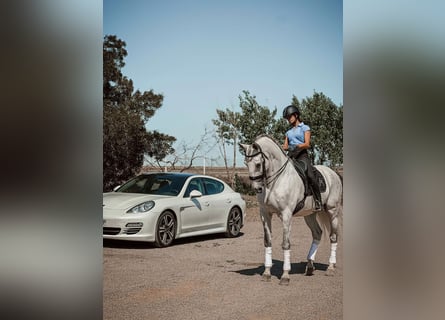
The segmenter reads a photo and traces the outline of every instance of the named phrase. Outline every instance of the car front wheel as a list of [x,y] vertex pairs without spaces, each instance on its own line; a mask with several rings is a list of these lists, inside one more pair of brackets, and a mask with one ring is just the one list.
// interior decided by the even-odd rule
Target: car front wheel
[[240,233],[240,232],[242,225],[242,218],[241,211],[238,207],[233,207],[229,213],[227,223],[227,227],[226,236],[229,237],[237,237]]
[[176,232],[176,220],[174,214],[168,211],[163,213],[162,213],[158,220],[156,230],[155,246],[159,247],[166,247],[172,244],[175,238]]

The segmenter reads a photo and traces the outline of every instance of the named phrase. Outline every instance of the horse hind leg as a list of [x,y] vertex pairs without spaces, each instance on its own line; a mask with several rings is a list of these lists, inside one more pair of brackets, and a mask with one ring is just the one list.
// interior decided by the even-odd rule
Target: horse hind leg
[[313,240],[310,248],[308,253],[307,260],[308,261],[306,267],[305,275],[310,276],[314,274],[315,268],[314,263],[316,254],[319,246],[323,231],[320,226],[316,218],[316,213],[304,217],[305,222],[311,231]]
[[305,273],[305,275],[310,276],[311,276],[314,274],[315,268],[314,263],[316,254],[319,246],[320,240],[315,239],[314,238],[310,248],[307,259],[307,263]]
[[328,276],[332,276],[335,274],[336,262],[337,264],[336,255],[338,243],[338,208],[333,208],[327,211],[330,215],[331,220],[330,221],[331,232],[330,233],[330,244],[331,248],[328,269],[326,275]]
[[336,256],[337,246],[337,242],[331,242],[331,252],[329,260],[329,265],[326,274],[328,276],[333,276],[335,275],[336,263]]
[[305,271],[305,275],[308,276],[312,276],[314,274],[315,268],[314,264],[314,260],[312,260],[308,259],[308,260]]

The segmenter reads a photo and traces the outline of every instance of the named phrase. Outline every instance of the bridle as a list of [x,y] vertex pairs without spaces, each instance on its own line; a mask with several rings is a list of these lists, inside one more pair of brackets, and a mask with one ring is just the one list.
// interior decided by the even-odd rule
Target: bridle
[[254,176],[249,175],[249,179],[252,181],[260,181],[265,180],[265,184],[268,188],[272,183],[276,181],[276,180],[285,169],[289,161],[288,157],[286,161],[276,172],[269,176],[267,176],[266,171],[265,163],[265,159],[268,159],[267,155],[263,152],[260,146],[256,143],[254,143],[255,146],[259,151],[253,154],[249,155],[245,155],[246,158],[253,158],[259,155],[261,155],[262,159],[262,173],[258,175]]

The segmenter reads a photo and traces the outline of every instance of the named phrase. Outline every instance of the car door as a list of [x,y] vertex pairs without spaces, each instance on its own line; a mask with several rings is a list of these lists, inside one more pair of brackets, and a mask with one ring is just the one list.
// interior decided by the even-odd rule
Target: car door
[[216,180],[209,178],[202,178],[206,191],[205,200],[207,200],[209,204],[208,208],[209,228],[214,228],[225,227],[227,223],[227,215],[230,209],[231,205],[231,200],[228,193],[223,193],[224,189],[224,185],[220,182]]
[[[203,183],[201,178],[192,178],[189,182],[183,197],[183,204],[180,209],[181,221],[181,232],[184,233],[200,231],[207,228],[208,222],[208,214],[209,202],[204,198],[205,191]],[[202,196],[198,197],[191,197],[190,193],[194,190],[196,190],[200,192]]]

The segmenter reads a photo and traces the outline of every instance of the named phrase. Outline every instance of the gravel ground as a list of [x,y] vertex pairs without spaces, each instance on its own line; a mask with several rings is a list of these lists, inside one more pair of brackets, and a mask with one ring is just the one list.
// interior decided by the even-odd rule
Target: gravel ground
[[282,233],[281,222],[275,215],[273,219],[273,255],[272,282],[261,282],[264,254],[262,225],[258,216],[258,209],[250,203],[245,224],[240,237],[227,239],[222,235],[216,235],[179,239],[170,247],[160,249],[146,243],[115,241],[104,241],[103,256],[103,319],[230,319],[257,320],[301,319],[334,320],[343,318],[343,274],[341,229],[337,257],[337,269],[334,276],[325,276],[329,255],[329,244],[326,238],[322,241],[316,259],[316,270],[313,276],[304,276],[306,256],[311,242],[311,233],[301,217],[293,217],[291,240],[291,269],[289,286],[279,286],[279,279],[282,273],[283,255],[281,247]]

